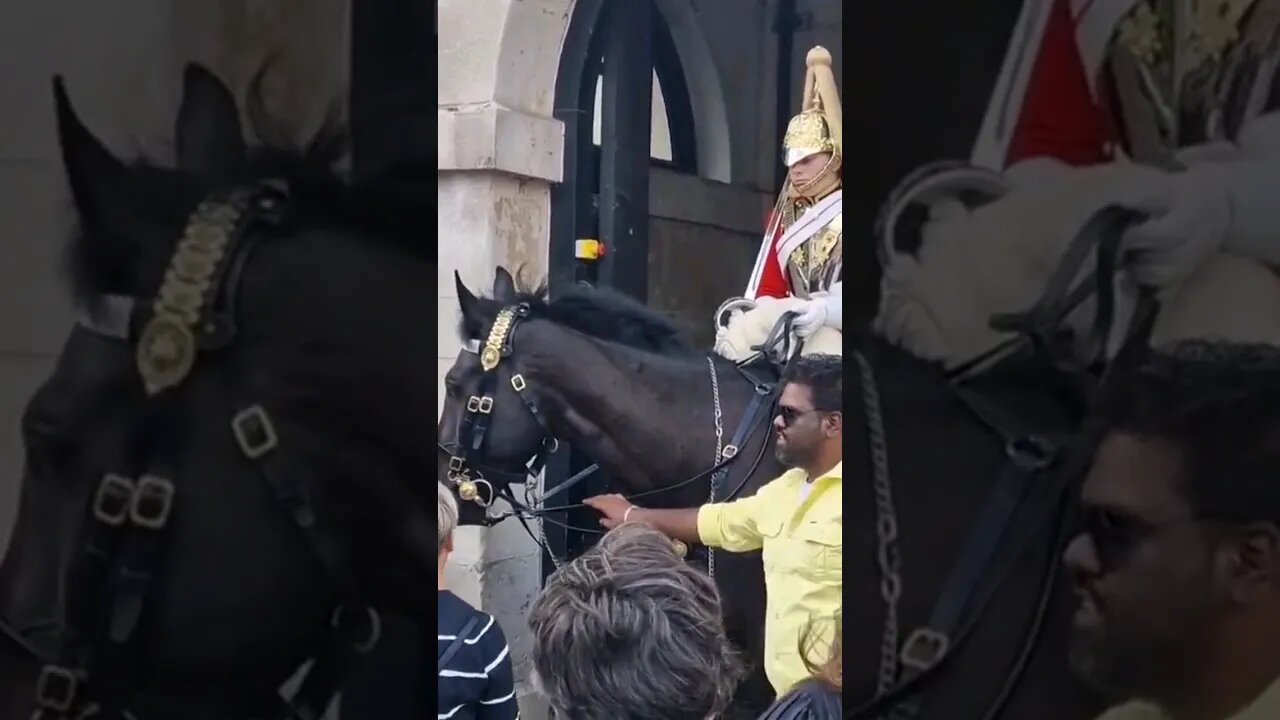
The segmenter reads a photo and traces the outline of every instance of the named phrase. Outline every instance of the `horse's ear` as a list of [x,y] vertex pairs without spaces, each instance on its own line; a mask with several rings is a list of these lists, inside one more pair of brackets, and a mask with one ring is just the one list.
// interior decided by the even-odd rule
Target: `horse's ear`
[[122,238],[128,237],[127,228],[131,218],[127,209],[129,201],[127,185],[131,175],[127,167],[119,160],[89,131],[76,114],[68,97],[62,77],[55,76],[53,83],[57,129],[64,167],[76,207],[83,222],[87,225],[105,231],[105,235]]
[[478,299],[466,286],[459,273],[455,270],[455,286],[462,318],[462,325],[464,334],[469,337],[477,337],[479,332],[479,324],[477,312]]
[[492,296],[494,299],[505,303],[514,300],[516,293],[515,283],[513,278],[509,271],[500,266],[496,268],[492,291]]
[[182,98],[175,128],[177,163],[179,168],[224,183],[234,182],[241,175],[248,160],[238,109],[231,91],[208,69],[196,63],[189,63],[184,70]]

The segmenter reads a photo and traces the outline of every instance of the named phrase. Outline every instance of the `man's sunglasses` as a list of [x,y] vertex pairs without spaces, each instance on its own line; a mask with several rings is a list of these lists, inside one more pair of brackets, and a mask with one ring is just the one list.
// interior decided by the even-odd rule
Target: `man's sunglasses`
[[1079,520],[1078,534],[1086,534],[1091,540],[1103,574],[1120,568],[1144,542],[1168,530],[1189,523],[1205,521],[1211,519],[1201,515],[1186,516],[1154,523],[1115,510],[1093,506],[1088,506],[1082,509]]
[[796,420],[807,415],[824,411],[817,409],[812,409],[801,411],[791,407],[783,406],[779,408],[778,415],[783,421],[784,426],[792,426]]

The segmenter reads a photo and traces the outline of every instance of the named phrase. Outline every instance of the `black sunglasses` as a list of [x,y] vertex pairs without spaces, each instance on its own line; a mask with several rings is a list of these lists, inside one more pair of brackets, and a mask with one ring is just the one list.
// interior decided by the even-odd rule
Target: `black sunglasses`
[[791,407],[783,406],[778,409],[778,416],[782,419],[784,426],[791,426],[796,420],[807,415],[824,411],[816,408],[802,411],[797,410]]
[[1115,510],[1093,506],[1082,509],[1079,521],[1078,534],[1087,535],[1092,541],[1101,570],[1104,574],[1120,568],[1144,542],[1166,531],[1185,524],[1210,520],[1201,514],[1175,518],[1157,523],[1150,522]]

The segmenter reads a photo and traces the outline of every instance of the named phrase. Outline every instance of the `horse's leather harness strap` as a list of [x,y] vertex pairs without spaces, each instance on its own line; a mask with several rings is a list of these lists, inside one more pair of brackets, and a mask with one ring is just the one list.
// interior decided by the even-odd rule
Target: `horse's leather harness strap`
[[[943,591],[935,604],[928,624],[913,631],[903,644],[900,660],[902,667],[900,681],[909,682],[938,665],[950,654],[967,613],[972,610],[974,597],[989,576],[1002,540],[1009,537],[1009,532],[1036,483],[1059,461],[1059,444],[1037,435],[1018,436],[1012,425],[986,399],[965,388],[957,388],[957,395],[978,417],[1001,437],[1008,457],[971,532],[943,587]],[[918,717],[927,695],[921,691],[897,707],[895,718],[906,720]],[[1017,558],[1020,554],[1021,544],[1016,547],[1005,545],[1005,555]],[[1057,507],[1054,497],[1052,502],[1042,503],[1048,507]]]
[[[138,361],[149,394],[140,421],[120,434],[118,464],[98,478],[79,554],[72,561],[68,582],[67,626],[63,631],[56,662],[44,666],[37,685],[38,720],[62,720],[90,713],[97,720],[133,719],[130,708],[172,712],[174,708],[133,691],[140,650],[138,634],[153,582],[160,568],[177,499],[178,463],[183,442],[177,401],[181,383],[194,366],[195,351],[225,348],[235,337],[239,278],[261,231],[284,224],[290,208],[287,185],[270,180],[201,202],[179,247],[154,306],[112,304],[111,334],[138,343]],[[380,617],[363,599],[340,546],[319,522],[301,481],[279,461],[277,430],[263,407],[241,400],[232,419],[232,433],[245,457],[257,467],[275,499],[307,537],[343,604],[332,613],[333,643],[319,654],[292,703],[272,695],[252,711],[262,717],[302,720],[319,720],[335,695],[351,653],[370,650],[380,636]],[[148,345],[148,339],[157,336],[172,342]],[[200,289],[196,298],[182,290]],[[211,218],[219,221],[203,227],[200,223]]]

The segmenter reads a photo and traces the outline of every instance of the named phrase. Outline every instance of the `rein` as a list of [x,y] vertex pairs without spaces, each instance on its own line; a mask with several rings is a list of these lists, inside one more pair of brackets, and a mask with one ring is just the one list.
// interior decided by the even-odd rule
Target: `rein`
[[[494,516],[486,515],[484,525],[490,526],[514,516],[529,535],[558,566],[564,562],[548,549],[540,531],[535,532],[526,521],[536,519],[579,532],[602,534],[600,529],[578,527],[552,519],[546,514],[586,507],[581,503],[545,507],[546,499],[567,491],[601,470],[596,462],[533,499],[534,488],[550,454],[558,450],[559,444],[546,417],[528,391],[528,385],[522,374],[511,371],[502,361],[512,356],[515,327],[529,315],[528,304],[516,304],[499,311],[483,346],[475,340],[463,346],[464,351],[479,356],[483,373],[479,390],[467,399],[459,431],[459,442],[447,445],[437,441],[438,450],[449,456],[447,479],[462,500],[473,502],[486,510],[499,497],[511,505],[512,511]],[[543,432],[543,439],[537,451],[526,461],[524,473],[502,470],[485,465],[485,444],[494,407],[494,393],[500,376],[504,377]],[[626,496],[630,500],[679,489],[710,477],[712,500],[723,502],[735,498],[759,466],[769,443],[763,442],[748,472],[729,494],[717,500],[716,491],[738,456],[738,451],[770,417],[776,398],[776,386],[752,378],[745,368],[735,367],[753,385],[754,394],[730,444],[717,448],[715,461],[710,467],[678,482]],[[708,356],[717,424],[721,415],[717,376],[714,361]],[[522,483],[525,488],[525,502],[518,500],[508,486]],[[676,551],[683,556],[689,548],[675,540]]]
[[[139,630],[167,545],[167,536],[181,483],[175,472],[182,438],[175,429],[182,382],[197,368],[200,352],[223,350],[235,339],[240,275],[257,241],[287,223],[290,206],[289,188],[284,182],[268,180],[204,199],[194,211],[172,257],[156,298],[148,307],[125,297],[106,297],[95,312],[80,317],[78,323],[99,335],[136,344],[136,364],[145,393],[141,422],[126,430],[124,446],[97,483],[80,546],[75,551],[66,580],[69,603],[54,658],[46,657],[8,625],[0,621],[0,632],[43,666],[35,690],[37,709],[32,720],[139,720],[151,713],[193,715],[192,711],[132,688],[139,659]],[[336,694],[351,655],[369,652],[381,637],[381,618],[364,600],[343,547],[319,520],[301,480],[281,463],[280,438],[267,409],[236,392],[233,368],[222,374],[232,401],[229,429],[246,460],[255,467],[279,506],[303,533],[341,602],[331,613],[329,637],[291,701],[272,693],[254,703],[257,717],[293,720],[314,720],[322,716]]]

